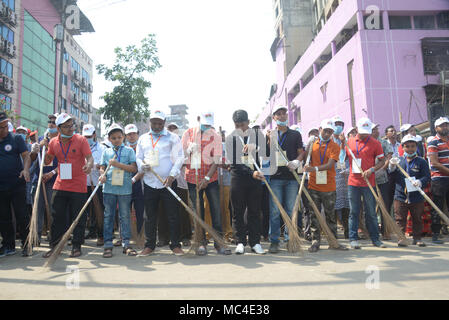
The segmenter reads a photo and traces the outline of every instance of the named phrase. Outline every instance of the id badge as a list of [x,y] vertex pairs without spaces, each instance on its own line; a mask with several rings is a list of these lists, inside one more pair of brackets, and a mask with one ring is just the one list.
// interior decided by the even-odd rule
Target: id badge
[[149,152],[149,157],[147,163],[152,167],[158,167],[159,165],[159,151],[157,150],[152,150],[150,151]]
[[[354,158],[352,162],[352,173],[356,174],[360,174],[362,172],[359,170],[359,166],[361,169],[362,165],[362,159],[356,159]],[[358,163],[358,167],[357,165]]]
[[71,180],[72,178],[72,164],[70,163],[61,163],[60,166],[60,173],[59,173],[61,181],[62,180]]
[[278,150],[276,153],[277,165],[278,167],[287,166],[287,163],[284,158],[280,153]]
[[201,153],[199,152],[195,152],[197,153],[192,153],[191,158],[191,163],[190,165],[191,169],[195,169],[196,170],[201,168]]
[[243,164],[247,166],[253,170],[254,170],[253,160],[252,156],[248,155],[249,156],[242,156],[241,160]]
[[112,179],[111,184],[114,186],[123,186],[124,176],[124,170],[120,169],[113,169],[112,174]]
[[[406,186],[408,194],[409,193],[418,191],[418,190],[412,183],[409,179],[405,178]],[[415,181],[416,181],[416,178],[415,177],[411,177],[412,180]]]
[[319,185],[323,185],[327,184],[327,171],[319,171],[317,172],[316,173],[316,184]]

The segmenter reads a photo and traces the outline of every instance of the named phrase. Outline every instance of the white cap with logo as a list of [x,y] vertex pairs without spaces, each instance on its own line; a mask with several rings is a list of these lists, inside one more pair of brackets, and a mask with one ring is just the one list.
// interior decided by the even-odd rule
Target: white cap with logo
[[449,123],[449,119],[446,117],[442,117],[438,118],[435,122],[435,127],[442,125],[444,123]]
[[165,122],[166,117],[165,113],[160,110],[156,110],[152,112],[151,113],[150,120],[153,119],[157,119],[164,120]]
[[200,123],[204,125],[214,126],[214,113],[212,112],[204,112],[206,113],[202,113],[200,117]]
[[281,106],[283,105],[276,107],[275,108],[273,112],[273,115],[280,110],[284,110],[288,111],[288,108],[285,106]]
[[20,130],[26,131],[27,135],[28,133],[28,128],[27,128],[23,126],[18,126],[20,127],[16,128],[16,132]]
[[409,141],[416,142],[417,144],[417,140],[415,136],[408,134],[404,136],[404,137],[401,141],[401,145],[402,145],[407,142],[411,142]]
[[405,124],[400,127],[400,132],[404,132],[409,130],[412,126],[412,124]]
[[370,119],[363,117],[365,118],[360,118],[357,123],[357,129],[359,134],[372,134],[372,127],[373,125]]
[[326,119],[322,121],[320,126],[323,130],[326,129],[330,129],[334,131],[335,131],[334,122],[332,119]]
[[334,126],[336,122],[339,122],[344,123],[343,119],[339,116],[337,115],[338,116],[334,116],[331,120],[332,120],[334,124]]
[[63,124],[69,120],[73,118],[68,114],[66,113],[62,113],[56,118],[56,122],[55,120],[57,126],[59,126]]
[[124,132],[124,131],[122,127],[118,124],[115,123],[111,125],[108,129],[107,133],[108,135],[114,130],[118,130],[122,131],[123,134]]
[[85,136],[92,136],[95,132],[96,131],[94,126],[90,124],[86,124],[83,126],[82,135]]
[[136,125],[134,124],[127,124],[129,125],[125,126],[125,133],[126,135],[132,133],[138,133],[138,129]]

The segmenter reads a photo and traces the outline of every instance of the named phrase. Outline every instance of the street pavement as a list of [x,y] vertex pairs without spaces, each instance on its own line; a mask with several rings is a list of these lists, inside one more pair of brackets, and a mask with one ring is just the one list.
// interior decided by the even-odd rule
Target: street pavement
[[[217,299],[229,300],[248,299],[254,300],[267,299],[299,300],[306,299],[449,299],[449,244],[433,245],[429,238],[424,238],[428,246],[424,248],[413,246],[398,248],[395,241],[386,241],[388,248],[376,248],[368,241],[361,241],[363,248],[359,250],[337,251],[328,249],[327,245],[322,245],[322,249],[316,253],[307,252],[308,242],[303,243],[303,255],[293,255],[287,252],[285,243],[279,254],[255,255],[248,246],[244,255],[221,256],[216,254],[212,244],[208,246],[209,254],[203,258],[192,255],[174,256],[168,247],[157,248],[154,255],[147,257],[130,257],[123,255],[120,248],[114,248],[114,258],[106,259],[102,257],[103,248],[95,246],[95,240],[86,240],[81,258],[69,258],[70,246],[65,249],[51,270],[42,268],[46,260],[41,255],[48,250],[48,243],[44,242],[31,257],[23,258],[18,250],[17,255],[0,258],[0,299],[47,299],[51,300],[70,299],[115,299],[119,300],[134,299],[190,300]],[[270,243],[261,242],[267,251]],[[348,245],[348,241],[339,239],[342,244]]]

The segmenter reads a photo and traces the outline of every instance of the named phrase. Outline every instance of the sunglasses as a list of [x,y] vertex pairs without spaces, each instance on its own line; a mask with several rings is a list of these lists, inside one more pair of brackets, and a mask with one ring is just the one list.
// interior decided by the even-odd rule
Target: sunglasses
[[56,124],[56,122],[54,121],[48,121],[48,124]]

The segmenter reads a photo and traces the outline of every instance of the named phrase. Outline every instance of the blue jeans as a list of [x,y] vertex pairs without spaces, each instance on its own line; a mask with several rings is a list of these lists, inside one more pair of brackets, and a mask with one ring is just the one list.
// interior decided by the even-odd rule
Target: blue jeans
[[360,187],[348,186],[348,195],[350,207],[349,226],[349,237],[350,241],[356,241],[358,238],[359,216],[361,209],[361,197],[363,196],[364,201],[365,217],[365,223],[371,238],[372,242],[379,241],[379,233],[378,226],[377,217],[375,209],[376,204],[375,199],[369,188],[370,187]]
[[118,204],[119,211],[120,227],[122,239],[122,244],[125,248],[129,246],[129,242],[131,237],[130,216],[130,211],[132,195],[119,195],[104,193],[103,199],[105,208],[104,217],[104,248],[112,248],[113,244],[112,239],[113,239],[114,221],[116,209]]
[[[282,206],[290,217],[292,213],[297,195],[299,190],[299,186],[296,180],[289,180],[271,179],[270,186],[278,199]],[[280,231],[280,211],[273,199],[270,195],[270,228],[269,226],[270,242],[273,243],[279,243]],[[288,231],[285,227],[284,238],[286,242],[288,239]],[[302,215],[299,211],[298,217],[298,221],[302,221]]]

